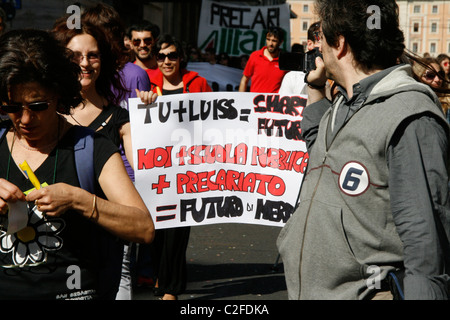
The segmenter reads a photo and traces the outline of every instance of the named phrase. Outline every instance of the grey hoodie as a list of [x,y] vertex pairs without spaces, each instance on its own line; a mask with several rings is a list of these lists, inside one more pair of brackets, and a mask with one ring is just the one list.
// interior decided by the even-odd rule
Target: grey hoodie
[[394,134],[404,120],[418,114],[431,114],[442,121],[442,125],[448,130],[438,99],[428,87],[415,81],[411,76],[411,69],[407,65],[395,68],[377,83],[363,105],[344,125],[332,139],[328,132],[333,108],[328,109],[321,119],[317,137],[311,150],[307,174],[304,179],[300,196],[300,204],[281,232],[277,242],[278,248],[283,260],[289,299],[365,299],[380,284],[372,281],[375,275],[378,280],[384,279],[387,273],[403,263],[403,245],[396,228],[391,209],[387,153]]

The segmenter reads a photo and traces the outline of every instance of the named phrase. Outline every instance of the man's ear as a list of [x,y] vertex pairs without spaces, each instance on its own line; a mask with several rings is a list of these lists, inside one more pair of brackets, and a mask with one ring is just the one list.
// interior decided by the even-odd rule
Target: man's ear
[[345,56],[348,52],[348,44],[346,41],[344,36],[340,35],[339,34],[338,39],[336,45],[337,45],[335,49],[337,50],[337,58],[340,59]]

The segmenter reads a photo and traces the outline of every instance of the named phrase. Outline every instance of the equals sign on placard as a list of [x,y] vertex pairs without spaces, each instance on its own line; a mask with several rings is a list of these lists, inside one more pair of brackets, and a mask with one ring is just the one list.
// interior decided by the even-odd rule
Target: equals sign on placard
[[[160,215],[156,217],[156,222],[161,222],[175,219],[176,215],[177,214],[171,214],[167,215]],[[175,210],[177,207],[177,205],[168,205],[164,206],[160,206],[156,207],[156,211],[158,212],[162,212],[166,211]]]
[[240,114],[241,114],[240,117],[240,121],[243,121],[248,122],[249,115],[251,114],[251,110],[249,109],[241,109]]

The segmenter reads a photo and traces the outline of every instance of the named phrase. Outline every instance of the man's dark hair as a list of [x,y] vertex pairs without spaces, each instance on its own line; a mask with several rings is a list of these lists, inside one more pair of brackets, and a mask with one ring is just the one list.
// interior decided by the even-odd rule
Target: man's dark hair
[[62,46],[46,31],[29,29],[31,30],[13,30],[6,33],[0,37],[0,100],[3,102],[9,102],[8,92],[10,87],[21,83],[36,82],[45,88],[58,95],[58,112],[68,114],[71,108],[75,107],[83,101],[80,93],[81,89],[79,78],[81,71],[80,67],[69,59],[66,49]]
[[132,39],[132,31],[140,32],[147,31],[151,32],[154,39],[158,39],[158,38],[160,34],[160,28],[156,25],[146,20],[143,20],[139,22],[130,26],[127,31],[127,36],[128,34],[129,39]]
[[282,28],[274,26],[275,27],[269,27],[267,31],[267,35],[271,35],[281,41],[284,41],[285,39],[285,32]]
[[[354,57],[357,63],[364,69],[370,70],[376,68],[386,68],[395,65],[402,54],[404,50],[404,36],[399,27],[398,6],[394,0],[316,0],[315,5],[316,11],[320,18],[322,26],[322,30],[327,42],[330,46],[334,46],[338,43],[339,36],[343,36],[351,48]],[[372,12],[367,13],[368,9],[372,5],[376,5],[380,11],[379,19],[380,24],[379,28],[369,28],[367,24]]]

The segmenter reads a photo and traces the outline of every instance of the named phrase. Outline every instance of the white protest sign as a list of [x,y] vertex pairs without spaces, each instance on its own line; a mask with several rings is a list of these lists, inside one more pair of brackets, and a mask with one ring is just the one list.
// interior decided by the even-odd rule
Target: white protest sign
[[208,0],[203,0],[199,24],[198,41],[198,47],[202,50],[209,47],[215,48],[216,53],[226,53],[232,56],[239,56],[243,54],[251,54],[252,52],[262,48],[265,44],[266,34],[267,28],[275,26],[280,27],[286,32],[286,37],[281,47],[284,50],[290,50],[290,9],[287,3],[279,5],[261,6],[238,5],[212,1]]
[[306,103],[306,96],[281,96],[273,94],[218,92],[214,93],[197,93],[160,96],[152,105],[144,105],[136,98],[129,100],[131,129],[135,171],[135,184],[152,215],[157,229],[218,223],[245,223],[276,226],[283,226],[291,215],[296,204],[301,183],[308,161],[305,142],[301,140],[299,126]]

